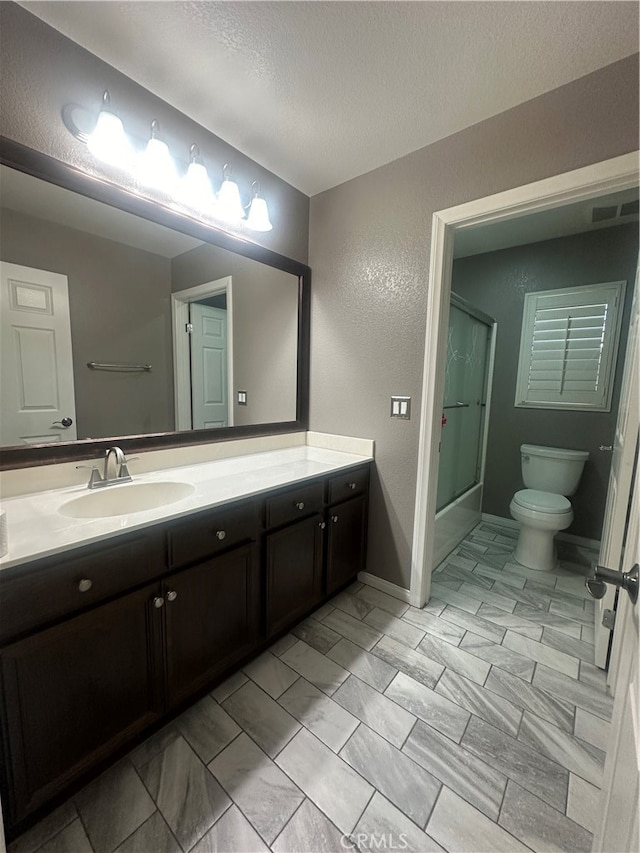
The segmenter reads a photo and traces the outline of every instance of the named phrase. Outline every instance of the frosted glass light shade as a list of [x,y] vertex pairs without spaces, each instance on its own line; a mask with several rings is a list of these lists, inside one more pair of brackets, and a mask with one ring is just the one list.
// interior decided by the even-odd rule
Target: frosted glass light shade
[[191,162],[184,177],[181,182],[181,196],[186,203],[198,208],[210,208],[214,203],[214,196],[208,173],[203,163]]
[[218,194],[218,200],[216,208],[216,212],[219,217],[227,221],[232,222],[241,220],[244,216],[244,211],[241,203],[239,189],[237,184],[229,179],[225,177]]
[[103,110],[99,113],[95,128],[87,138],[87,147],[97,159],[115,166],[126,168],[130,167],[132,159],[132,147],[119,117],[107,110]]
[[169,192],[173,191],[177,182],[177,174],[175,164],[166,143],[152,136],[148,141],[146,149],[140,156],[138,164],[137,176],[142,183],[154,188]]
[[264,232],[272,230],[272,225],[269,218],[268,208],[265,199],[256,196],[252,200],[247,218],[246,225],[251,230]]

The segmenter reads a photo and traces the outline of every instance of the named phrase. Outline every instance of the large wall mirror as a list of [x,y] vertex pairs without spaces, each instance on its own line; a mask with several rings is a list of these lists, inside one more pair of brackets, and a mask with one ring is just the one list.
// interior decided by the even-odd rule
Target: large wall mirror
[[88,177],[71,167],[3,139],[0,151],[0,256],[2,272],[2,406],[0,410],[0,466],[4,468],[92,457],[116,440],[129,452],[306,428],[308,413],[308,325],[310,273],[306,266],[108,184]]

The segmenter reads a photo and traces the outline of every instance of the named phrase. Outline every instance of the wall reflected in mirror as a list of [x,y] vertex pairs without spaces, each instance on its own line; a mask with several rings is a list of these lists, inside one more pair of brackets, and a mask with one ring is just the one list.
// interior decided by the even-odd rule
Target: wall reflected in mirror
[[[181,430],[287,422],[296,420],[298,321],[298,277],[108,206],[3,166],[0,173],[2,289],[2,413],[0,417],[0,443],[6,447],[80,439],[146,435]],[[69,345],[59,342],[69,335]]]

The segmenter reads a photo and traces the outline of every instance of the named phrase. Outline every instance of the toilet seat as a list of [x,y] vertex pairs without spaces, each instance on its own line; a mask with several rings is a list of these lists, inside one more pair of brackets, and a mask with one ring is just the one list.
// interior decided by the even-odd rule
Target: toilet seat
[[567,498],[561,495],[534,489],[524,489],[515,493],[513,497],[513,502],[524,509],[542,513],[548,513],[553,515],[564,514],[571,511],[571,503]]

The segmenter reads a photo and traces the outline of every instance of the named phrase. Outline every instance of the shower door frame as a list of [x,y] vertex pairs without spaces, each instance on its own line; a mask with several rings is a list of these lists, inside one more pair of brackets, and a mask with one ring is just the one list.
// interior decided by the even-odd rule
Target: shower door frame
[[408,599],[413,606],[422,607],[430,596],[438,470],[438,452],[444,384],[444,356],[442,344],[447,338],[455,231],[485,224],[499,222],[636,187],[639,180],[638,162],[639,152],[635,151],[614,158],[433,213],[427,301],[426,334],[420,419],[414,526],[411,559],[411,581]]

